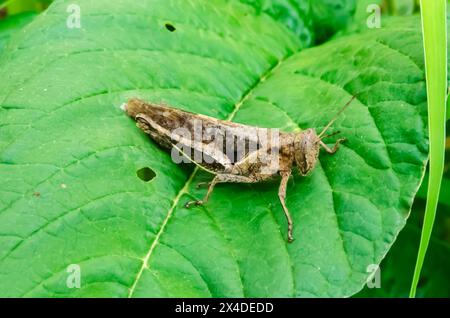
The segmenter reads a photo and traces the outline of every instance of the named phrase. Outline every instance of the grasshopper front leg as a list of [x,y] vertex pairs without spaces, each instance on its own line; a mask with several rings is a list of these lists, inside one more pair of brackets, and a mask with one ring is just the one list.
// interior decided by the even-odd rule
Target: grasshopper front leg
[[341,138],[337,140],[333,147],[334,148],[329,148],[326,144],[321,141],[320,142],[321,146],[330,154],[332,154],[336,153],[339,148],[340,144],[346,141],[346,138]]
[[289,211],[286,205],[285,198],[286,200],[286,194],[288,181],[291,174],[291,171],[282,171],[284,172],[280,172],[281,178],[282,176],[281,182],[279,187],[278,196],[284,211],[287,220],[288,226],[288,242],[290,243],[294,240],[293,235],[293,222]]

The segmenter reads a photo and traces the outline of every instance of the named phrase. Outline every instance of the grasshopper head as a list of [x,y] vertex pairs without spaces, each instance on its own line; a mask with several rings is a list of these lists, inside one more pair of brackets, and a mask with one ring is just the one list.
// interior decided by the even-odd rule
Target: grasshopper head
[[320,143],[321,139],[319,137],[316,133],[314,129],[308,129],[303,132],[299,134],[295,137],[294,146],[294,155],[296,164],[299,170],[301,175],[305,176],[314,168],[318,159],[320,148]]
[[322,146],[326,148],[328,153],[334,153],[337,149],[338,144],[343,141],[342,139],[338,141],[333,149],[329,149],[322,141],[323,138],[330,137],[340,132],[324,135],[338,117],[351,103],[356,97],[356,95],[354,95],[324,128],[321,132],[317,135],[314,129],[308,129],[301,133],[295,136],[294,143],[294,151],[295,161],[302,176],[306,176],[315,166],[318,159],[320,148]]

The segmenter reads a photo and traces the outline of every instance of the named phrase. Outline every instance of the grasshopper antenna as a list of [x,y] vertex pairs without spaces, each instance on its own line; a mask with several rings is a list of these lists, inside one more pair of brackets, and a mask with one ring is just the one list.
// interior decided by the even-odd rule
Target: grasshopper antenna
[[332,137],[341,133],[341,131],[338,131],[325,135],[322,137],[320,138],[323,139]]
[[355,94],[344,106],[325,127],[322,131],[318,136],[320,138],[330,127],[344,111],[352,102],[357,96],[357,94]]

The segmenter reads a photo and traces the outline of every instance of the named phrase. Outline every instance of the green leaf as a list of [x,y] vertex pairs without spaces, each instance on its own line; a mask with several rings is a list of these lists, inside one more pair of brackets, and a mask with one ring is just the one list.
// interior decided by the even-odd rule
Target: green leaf
[[[419,245],[424,206],[421,202],[417,202],[410,218],[387,256],[380,265],[380,288],[366,288],[355,296],[360,297],[388,297],[392,298],[399,297],[408,297],[412,277],[414,268],[410,265],[415,263],[417,252]],[[450,280],[450,260],[448,256],[450,252],[450,216],[449,209],[441,207],[437,216],[435,227],[432,234],[417,293],[417,297],[439,297],[441,298],[450,297],[450,286],[448,283]]]
[[35,0],[9,0],[2,4],[2,7],[6,7],[7,9],[9,14],[13,15],[18,14],[23,12],[34,11],[38,2]]
[[[231,1],[78,1],[82,12],[81,29],[66,29],[67,1],[58,1],[15,39],[1,60],[0,87],[0,296],[114,296],[118,297],[281,296],[349,296],[360,290],[368,277],[367,267],[381,262],[404,225],[424,171],[427,154],[426,98],[419,19],[402,17],[385,28],[336,39],[319,47],[303,50],[300,38],[279,21],[244,4]],[[133,96],[220,118],[289,131],[311,127],[322,129],[344,103],[358,92],[358,97],[332,127],[349,139],[334,157],[321,152],[320,163],[309,177],[296,176],[289,184],[287,204],[293,215],[295,242],[286,244],[286,222],[277,197],[277,181],[251,185],[219,184],[206,206],[187,210],[183,206],[186,201],[204,196],[205,190],[194,187],[198,182],[211,180],[211,176],[171,162],[170,155],[149,140],[121,110],[119,106]],[[72,273],[66,271],[72,263],[81,266],[81,288],[70,289],[66,283]],[[145,183],[136,172],[149,171],[152,179]]]
[[0,20],[0,55],[5,48],[9,40],[14,34],[22,29],[26,25],[32,21],[37,14],[31,13],[24,13],[8,17],[4,20]]
[[45,8],[53,1],[51,0],[8,0],[1,4],[0,3],[0,8],[6,8],[8,13],[8,14],[13,15],[22,14],[20,13],[29,12],[41,11]]
[[416,8],[416,0],[390,0],[392,1],[388,1],[388,5],[390,13],[394,15],[410,15],[414,13]]
[[356,0],[322,0],[320,1],[311,1],[311,5],[314,27],[316,34],[317,42],[321,43],[338,31],[346,27],[349,21],[355,13],[356,9]]
[[[255,8],[257,15],[263,14],[267,14],[276,20],[279,21],[296,34],[300,39],[304,47],[311,46],[314,42],[314,30],[312,14],[312,4],[307,0],[239,0],[243,3],[250,5]],[[317,2],[324,2],[322,0]]]
[[356,9],[356,0],[321,0],[317,1],[301,0],[240,0],[240,2],[253,6],[256,10],[257,15],[264,13],[269,15],[276,20],[279,21],[295,33],[299,38],[303,46],[307,47],[319,42],[323,42],[340,30],[346,27],[349,22],[351,21]]

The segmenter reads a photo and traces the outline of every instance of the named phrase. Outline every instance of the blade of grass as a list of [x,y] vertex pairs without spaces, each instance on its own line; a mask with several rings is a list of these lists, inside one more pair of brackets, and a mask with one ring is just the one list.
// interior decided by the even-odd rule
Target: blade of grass
[[449,120],[450,118],[450,101],[449,97],[450,95],[448,95],[447,98],[447,120]]
[[447,93],[447,55],[446,0],[421,0],[421,10],[426,72],[428,104],[428,115],[430,146],[430,167],[427,200],[419,250],[409,297],[415,297],[417,286],[430,238],[436,213],[440,190],[444,166],[445,146],[446,99]]
[[[450,208],[450,179],[444,178],[442,179],[440,195],[439,199],[439,203],[445,205]],[[427,184],[429,181],[429,177],[427,173],[424,178],[423,183],[422,185],[417,193],[416,197],[421,199],[426,200],[427,196]]]

